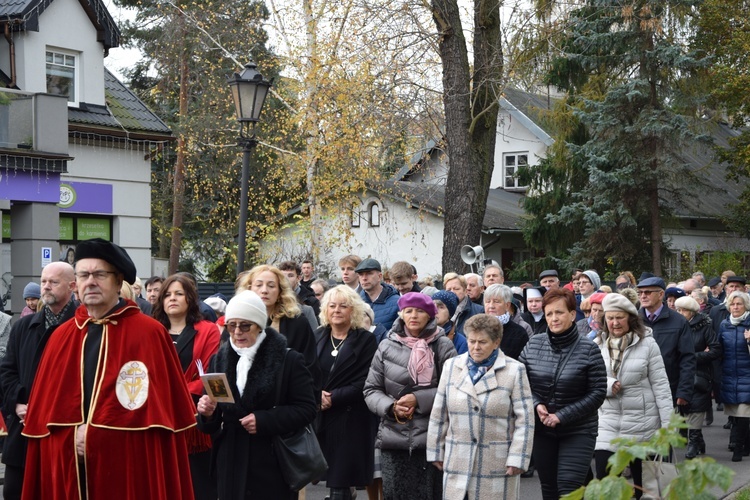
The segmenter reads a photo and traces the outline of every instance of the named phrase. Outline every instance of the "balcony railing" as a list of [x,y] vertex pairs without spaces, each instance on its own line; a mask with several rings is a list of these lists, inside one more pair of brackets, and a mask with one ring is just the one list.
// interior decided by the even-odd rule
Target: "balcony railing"
[[34,149],[34,94],[7,89],[0,89],[0,148],[9,149],[30,150]]

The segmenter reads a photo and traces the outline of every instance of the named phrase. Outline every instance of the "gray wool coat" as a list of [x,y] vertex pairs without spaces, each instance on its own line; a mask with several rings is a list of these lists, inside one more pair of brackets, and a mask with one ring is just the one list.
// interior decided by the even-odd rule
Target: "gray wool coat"
[[430,418],[427,440],[427,460],[444,462],[443,490],[445,499],[461,499],[468,495],[468,499],[517,499],[520,491],[520,476],[506,476],[506,466],[512,466],[524,470],[528,469],[531,457],[535,424],[533,398],[524,365],[500,353],[492,368],[474,386],[467,367],[468,353],[453,358],[445,364]]

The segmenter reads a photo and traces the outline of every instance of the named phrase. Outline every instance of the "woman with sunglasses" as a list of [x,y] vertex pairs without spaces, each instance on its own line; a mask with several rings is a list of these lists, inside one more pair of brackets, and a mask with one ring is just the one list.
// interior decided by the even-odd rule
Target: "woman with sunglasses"
[[275,457],[273,446],[275,436],[290,434],[303,428],[315,419],[316,409],[312,378],[300,353],[287,347],[286,339],[275,329],[267,326],[267,309],[261,298],[254,292],[247,290],[236,293],[226,307],[226,327],[230,337],[214,357],[209,368],[209,372],[226,374],[234,402],[217,403],[207,395],[202,396],[198,404],[198,428],[213,438],[215,460],[214,469],[218,486],[218,498],[238,500],[247,499],[289,499],[297,497],[283,478],[280,467]]

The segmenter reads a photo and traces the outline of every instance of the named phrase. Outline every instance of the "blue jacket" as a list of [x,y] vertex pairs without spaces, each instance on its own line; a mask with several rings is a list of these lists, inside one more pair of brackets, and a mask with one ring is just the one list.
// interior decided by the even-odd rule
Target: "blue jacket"
[[396,288],[386,283],[382,283],[383,290],[376,300],[372,302],[366,291],[362,290],[360,295],[364,302],[370,305],[373,310],[375,318],[375,324],[382,325],[386,330],[390,330],[394,321],[398,316],[398,301],[400,296]]
[[724,355],[722,363],[721,390],[721,398],[724,403],[731,404],[750,404],[750,354],[748,350],[748,344],[744,337],[744,331],[750,328],[750,317],[738,325],[732,325],[729,319],[724,320],[720,327],[720,342],[722,346]]
[[458,355],[468,352],[468,343],[466,338],[463,334],[459,333],[454,333],[453,343]]
[[456,333],[464,333],[463,327],[465,322],[471,317],[477,314],[484,314],[484,307],[480,305],[473,303],[467,296],[464,300],[468,301],[467,307],[457,316],[455,320],[456,326]]

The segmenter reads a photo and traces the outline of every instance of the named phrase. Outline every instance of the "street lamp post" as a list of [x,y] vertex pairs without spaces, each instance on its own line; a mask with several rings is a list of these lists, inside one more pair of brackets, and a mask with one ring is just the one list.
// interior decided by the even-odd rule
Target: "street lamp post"
[[241,202],[239,222],[237,266],[237,275],[244,270],[245,263],[247,211],[248,213],[249,167],[250,154],[257,143],[255,132],[255,125],[259,120],[262,108],[273,81],[266,81],[258,71],[255,63],[251,60],[245,66],[241,73],[235,73],[228,79],[235,107],[236,117],[240,124],[240,136],[237,144],[243,148],[242,174],[241,179]]

